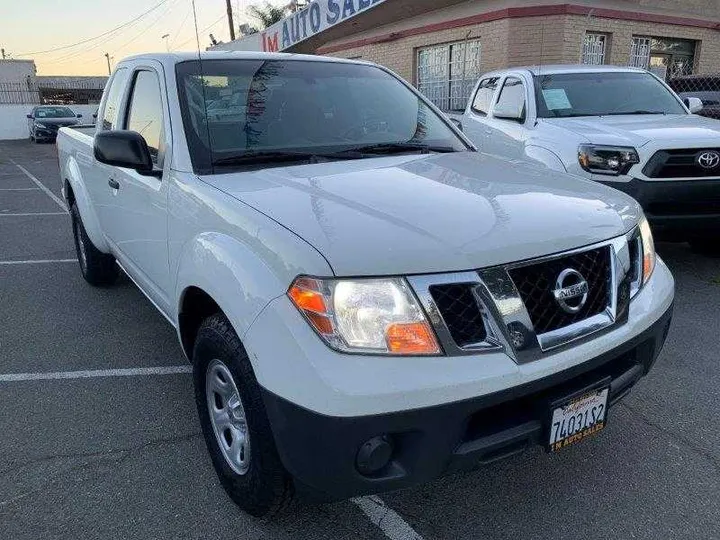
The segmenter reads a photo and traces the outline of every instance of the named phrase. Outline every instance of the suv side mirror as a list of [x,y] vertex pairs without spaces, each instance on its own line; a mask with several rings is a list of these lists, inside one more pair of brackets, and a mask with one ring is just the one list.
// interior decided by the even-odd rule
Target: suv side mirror
[[704,106],[702,100],[696,97],[687,97],[682,99],[684,103],[691,113],[696,113],[702,110]]
[[75,115],[78,117],[76,118],[82,118],[82,116],[84,115],[80,114]]
[[33,115],[32,114],[28,114],[26,115],[28,119],[33,119]]
[[99,162],[114,166],[133,169],[142,174],[152,173],[153,169],[152,158],[145,139],[138,132],[126,130],[103,131],[96,134],[94,140],[94,156]]

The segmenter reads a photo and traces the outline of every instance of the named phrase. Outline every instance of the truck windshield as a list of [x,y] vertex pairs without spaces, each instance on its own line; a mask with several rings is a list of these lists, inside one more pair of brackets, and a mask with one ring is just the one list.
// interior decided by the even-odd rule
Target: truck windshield
[[539,118],[636,114],[687,114],[677,99],[669,90],[650,74],[639,72],[588,72],[539,75],[535,77],[536,99]]
[[465,151],[469,149],[437,114],[395,77],[376,67],[356,64],[294,60],[209,60],[201,63],[195,60],[177,64],[177,82],[184,125],[194,169],[207,174],[217,168],[266,161],[288,161],[316,157],[335,159],[353,159],[397,152]]

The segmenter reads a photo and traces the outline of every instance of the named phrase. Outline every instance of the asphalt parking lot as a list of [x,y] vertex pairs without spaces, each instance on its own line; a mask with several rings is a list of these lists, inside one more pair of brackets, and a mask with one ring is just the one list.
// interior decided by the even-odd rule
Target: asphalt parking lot
[[422,487],[372,498],[320,506],[298,506],[272,523],[246,517],[229,502],[216,479],[200,433],[187,366],[171,327],[127,278],[110,289],[93,289],[82,280],[75,258],[69,217],[56,199],[61,192],[54,144],[34,145],[24,142],[0,142],[0,469],[0,539],[84,538],[397,539],[689,538],[720,538],[720,431],[716,423],[720,392],[720,260],[698,256],[681,244],[661,244],[658,249],[678,280],[674,323],[667,344],[654,369],[610,415],[608,428],[599,436],[555,456],[533,451],[472,473],[444,478]]

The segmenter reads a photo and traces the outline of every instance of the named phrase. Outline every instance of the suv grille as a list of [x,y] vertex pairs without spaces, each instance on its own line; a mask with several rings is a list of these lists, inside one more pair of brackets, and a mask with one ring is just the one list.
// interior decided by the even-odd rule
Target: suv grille
[[428,288],[451,335],[458,347],[463,347],[484,341],[487,336],[486,330],[480,307],[472,290],[473,284],[466,283],[454,284],[435,285]]
[[720,148],[708,149],[681,149],[661,150],[657,152],[652,156],[643,169],[643,174],[650,178],[670,178],[693,177],[716,177],[720,176],[720,167],[716,167],[712,169],[706,169],[698,165],[696,161],[697,156],[702,153],[709,150],[714,150],[720,152]]
[[[509,273],[515,284],[529,314],[536,333],[540,335],[583,320],[603,312],[609,304],[610,286],[610,247],[606,246],[601,248],[511,269]],[[562,271],[569,268],[577,270],[587,281],[589,289],[586,304],[576,313],[568,313],[561,308],[553,294],[557,278]]]

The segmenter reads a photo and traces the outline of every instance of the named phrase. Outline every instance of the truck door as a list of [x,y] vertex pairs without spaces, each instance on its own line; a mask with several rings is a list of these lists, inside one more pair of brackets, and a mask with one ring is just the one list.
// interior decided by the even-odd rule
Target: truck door
[[520,77],[511,75],[506,77],[503,81],[497,97],[485,122],[487,128],[485,134],[486,138],[483,144],[483,151],[511,159],[521,159],[525,158],[524,148],[528,133],[526,126],[528,119],[528,98],[526,86]]
[[490,128],[486,122],[489,113],[495,97],[500,77],[487,77],[480,81],[475,93],[465,114],[463,124],[463,128],[464,132],[472,142],[476,145],[479,150],[484,151],[485,138]]
[[140,174],[134,170],[116,167],[108,167],[108,177],[103,184],[110,195],[110,203],[101,208],[103,227],[119,261],[130,275],[162,310],[169,311],[169,277],[167,211],[170,135],[167,98],[161,64],[144,60],[142,65],[135,66],[131,75],[129,91],[121,123],[122,129],[135,131],[141,134],[148,145],[156,170],[162,171],[161,177]]

